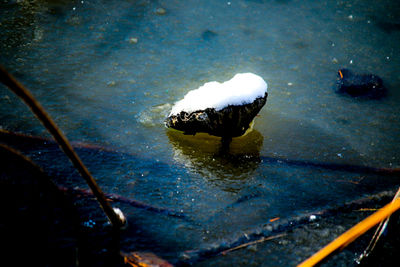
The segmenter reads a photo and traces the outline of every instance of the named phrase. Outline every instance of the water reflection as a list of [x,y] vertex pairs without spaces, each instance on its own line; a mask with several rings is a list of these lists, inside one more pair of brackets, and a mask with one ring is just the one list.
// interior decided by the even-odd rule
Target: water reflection
[[174,160],[181,164],[194,173],[198,173],[203,177],[220,187],[225,191],[235,192],[240,190],[243,181],[248,179],[260,163],[260,151],[263,145],[263,137],[256,129],[244,136],[233,139],[229,149],[227,151],[222,148],[221,139],[207,134],[198,134],[194,136],[184,135],[180,132],[172,130],[167,130],[166,133],[173,148],[174,152]]
[[[329,124],[320,124],[312,118],[307,119],[297,118],[293,118],[283,115],[279,112],[269,111],[264,113],[258,118],[257,125],[258,129],[265,135],[263,155],[275,158],[282,158],[294,160],[307,160],[325,162],[347,163],[358,164],[362,164],[364,159],[360,155],[360,151],[353,147],[352,139],[346,136],[340,131],[332,131]],[[353,133],[353,138],[357,135]]]

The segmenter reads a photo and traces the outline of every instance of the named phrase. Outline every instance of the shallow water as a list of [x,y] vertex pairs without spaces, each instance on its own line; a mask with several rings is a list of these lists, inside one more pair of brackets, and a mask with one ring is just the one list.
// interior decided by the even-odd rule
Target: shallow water
[[[134,225],[159,242],[160,254],[172,259],[183,250],[206,246],[260,226],[273,217],[290,218],[296,215],[341,204],[346,201],[394,187],[399,182],[392,178],[327,170],[267,161],[267,157],[392,168],[400,166],[399,138],[400,98],[400,49],[399,4],[390,0],[371,3],[363,1],[144,1],[2,1],[0,12],[0,62],[31,90],[71,140],[108,147],[130,156],[121,156],[100,165],[107,167],[92,170],[104,190],[160,206],[182,211],[200,224],[195,226],[172,219],[137,213],[127,208],[126,213],[137,218]],[[166,129],[163,122],[173,104],[184,96],[186,92],[212,80],[225,81],[237,73],[250,71],[262,76],[268,84],[268,100],[255,122],[254,130],[246,136],[234,139],[229,154],[220,153],[220,139],[206,135],[188,136]],[[380,100],[356,99],[336,94],[334,90],[337,70],[344,67],[363,73],[373,73],[380,76],[388,90],[388,96]],[[0,85],[0,127],[7,130],[43,136],[47,133],[23,104],[4,87]],[[227,257],[226,264],[236,259]],[[141,240],[145,248],[150,242]]]

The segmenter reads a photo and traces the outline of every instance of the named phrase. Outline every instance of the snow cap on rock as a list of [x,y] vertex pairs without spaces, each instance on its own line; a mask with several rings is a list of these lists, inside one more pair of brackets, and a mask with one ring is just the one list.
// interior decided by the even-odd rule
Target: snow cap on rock
[[230,105],[237,106],[251,103],[256,99],[264,96],[267,91],[267,83],[258,75],[251,73],[238,73],[231,80],[221,83],[215,81],[206,83],[197,89],[188,92],[183,99],[177,102],[173,107],[169,116],[178,114],[182,111],[189,113],[202,110],[209,108],[213,108],[218,111]]

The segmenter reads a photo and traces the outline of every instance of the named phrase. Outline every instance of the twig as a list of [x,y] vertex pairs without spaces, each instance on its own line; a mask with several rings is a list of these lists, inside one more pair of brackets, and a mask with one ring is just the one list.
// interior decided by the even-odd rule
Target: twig
[[265,237],[261,238],[261,239],[246,243],[240,245],[226,250],[221,252],[220,254],[222,255],[226,255],[228,253],[245,247],[253,245],[267,241],[279,238],[285,236],[286,236],[285,232],[284,234],[281,234],[273,236]]
[[304,267],[313,266],[319,263],[330,255],[336,251],[344,248],[360,236],[376,225],[383,221],[396,211],[400,209],[400,198],[388,204],[378,211],[374,213],[341,235],[319,251],[306,260],[299,264],[297,267]]
[[[381,221],[376,230],[370,242],[367,247],[360,256],[359,255],[358,262],[359,262],[370,255],[373,251],[380,238],[386,229],[390,219],[390,215],[385,221]],[[400,186],[394,197],[392,201],[393,202],[399,198],[400,196]]]
[[87,183],[113,226],[116,228],[120,228],[123,224],[121,220],[106,199],[103,193],[93,177],[80,159],[67,139],[38,101],[34,97],[29,91],[1,66],[0,67],[0,81],[19,97],[26,104],[55,139],[61,148]]
[[356,211],[362,212],[367,211],[376,211],[379,209],[373,208],[363,208],[355,210]]
[[273,222],[279,220],[280,218],[281,217],[276,217],[271,219],[270,218],[269,222]]
[[267,223],[257,228],[248,230],[245,235],[241,234],[240,236],[234,237],[229,241],[225,241],[219,244],[199,249],[189,250],[184,251],[181,255],[182,257],[177,265],[182,265],[184,266],[216,256],[221,255],[222,252],[249,242],[257,241],[263,238],[267,238],[273,235],[285,234],[289,231],[301,226],[314,222],[314,220],[310,217],[322,218],[331,217],[337,214],[342,214],[347,212],[351,212],[355,209],[360,208],[375,202],[390,199],[394,192],[392,191],[385,191],[364,198],[348,202],[341,206],[305,214],[295,217],[290,220],[286,219],[281,219],[271,223]]

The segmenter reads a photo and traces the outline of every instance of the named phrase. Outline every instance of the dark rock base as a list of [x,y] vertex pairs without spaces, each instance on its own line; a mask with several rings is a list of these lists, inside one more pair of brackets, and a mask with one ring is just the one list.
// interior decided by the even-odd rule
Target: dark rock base
[[189,113],[183,111],[176,115],[169,116],[165,122],[167,127],[182,131],[186,134],[190,135],[194,135],[201,132],[216,136],[227,138],[236,137],[243,135],[249,127],[254,118],[265,104],[266,103],[268,94],[266,92],[264,97],[256,98],[252,103],[238,106],[234,105],[227,106],[221,110],[217,111],[213,108],[208,108],[205,110],[197,111]]
[[386,89],[383,85],[382,79],[376,75],[372,74],[356,74],[351,71],[347,69],[341,69],[338,71],[337,86],[337,93],[342,93],[347,94],[353,97],[362,97],[374,99],[378,99],[384,97],[386,94]]

